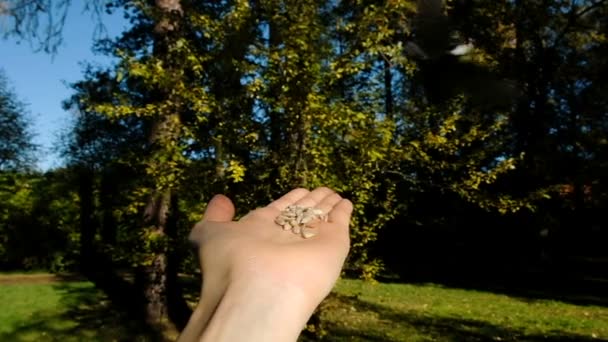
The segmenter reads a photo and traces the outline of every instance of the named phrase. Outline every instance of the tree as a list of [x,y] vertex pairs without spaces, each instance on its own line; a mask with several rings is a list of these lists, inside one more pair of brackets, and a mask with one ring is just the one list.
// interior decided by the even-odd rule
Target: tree
[[[204,87],[193,84],[200,76],[202,70],[199,58],[192,50],[196,49],[195,30],[206,29],[195,4],[190,12],[182,8],[180,1],[159,1],[154,5],[143,3],[118,2],[126,7],[132,6],[134,12],[133,27],[108,46],[108,50],[120,59],[115,74],[117,85],[112,91],[110,97],[87,97],[84,101],[88,112],[98,113],[110,120],[135,121],[145,137],[140,155],[129,161],[133,168],[142,171],[143,175],[137,185],[134,196],[128,207],[129,212],[139,212],[142,218],[131,229],[131,234],[138,240],[131,260],[138,270],[138,277],[145,298],[147,319],[149,323],[156,325],[162,322],[167,313],[171,316],[174,308],[169,305],[181,302],[181,298],[176,295],[177,260],[171,256],[178,244],[175,240],[179,212],[177,191],[182,181],[182,174],[187,161],[187,144],[190,133],[182,121],[189,119],[188,114],[203,115],[206,104]],[[176,320],[179,327],[188,318],[187,313]]]
[[[63,31],[68,13],[72,5],[72,0],[0,0],[0,20],[7,26],[4,30],[3,38],[13,37],[19,40],[23,40],[36,44],[36,50],[41,50],[47,53],[56,54],[60,45],[63,41]],[[101,19],[103,13],[104,5],[110,5],[110,3],[104,0],[86,1],[85,11],[90,11],[93,19],[97,25],[93,35],[93,39],[101,38],[104,35],[105,29]]]
[[73,174],[70,169],[59,169],[42,174],[35,172],[11,172],[5,171],[0,173],[0,268],[7,269],[46,269],[52,271],[69,271],[73,270],[78,258],[78,239],[74,239],[77,230],[78,210],[78,198],[72,184]]
[[32,141],[32,136],[26,105],[18,99],[14,91],[10,89],[8,79],[2,70],[0,70],[0,170],[20,170],[32,168],[34,160],[34,155],[36,148]]
[[[119,196],[119,189],[126,192],[137,185],[135,174],[142,171],[128,162],[133,156],[141,153],[146,142],[146,138],[139,121],[132,118],[113,120],[99,113],[88,110],[86,103],[111,101],[119,85],[109,71],[88,66],[84,69],[85,79],[72,85],[75,94],[64,102],[64,109],[71,111],[74,116],[73,125],[63,138],[63,155],[69,167],[73,169],[75,174],[74,181],[79,184],[80,210],[80,229],[81,265],[85,271],[88,267],[100,267],[104,265],[94,265],[93,253],[108,250],[115,251],[103,257],[116,261],[124,260],[126,254],[116,244],[116,236],[123,225],[119,225],[115,212],[125,200]],[[100,243],[95,243],[96,230],[100,228],[101,239]],[[130,251],[132,246],[125,249]],[[131,241],[125,241],[126,245]]]
[[[119,230],[115,242],[141,271],[149,318],[155,322],[168,308],[171,282],[175,280],[176,246],[183,246],[189,225],[199,217],[200,207],[213,193],[223,192],[234,198],[240,211],[261,205],[293,187],[328,185],[353,200],[352,251],[346,268],[365,278],[373,278],[382,268],[383,251],[373,247],[387,224],[453,227],[453,222],[468,224],[471,215],[482,216],[495,223],[543,209],[552,186],[569,178],[583,184],[603,177],[586,165],[567,175],[543,164],[549,160],[564,169],[558,161],[565,156],[578,163],[605,168],[605,100],[601,98],[604,44],[601,25],[580,36],[567,32],[556,50],[548,47],[546,40],[555,38],[568,21],[568,14],[560,10],[566,2],[525,2],[448,1],[456,29],[467,39],[475,41],[473,52],[465,56],[499,77],[517,76],[524,94],[515,108],[479,106],[479,88],[469,89],[477,96],[468,97],[457,86],[438,104],[428,100],[441,78],[429,78],[422,62],[406,54],[404,45],[412,30],[417,1],[313,1],[261,0],[257,1],[207,2],[166,1],[150,2],[117,1],[113,5],[130,10],[133,27],[101,48],[119,61],[103,73],[87,72],[94,83],[84,82],[78,90],[81,119],[75,134],[82,138],[77,156],[105,172],[121,163],[138,176],[126,180],[125,193],[114,196]],[[593,27],[605,10],[599,1],[587,13]],[[542,37],[542,19],[558,34]],[[562,141],[547,134],[554,130],[571,137]],[[572,15],[586,11],[574,4]]]

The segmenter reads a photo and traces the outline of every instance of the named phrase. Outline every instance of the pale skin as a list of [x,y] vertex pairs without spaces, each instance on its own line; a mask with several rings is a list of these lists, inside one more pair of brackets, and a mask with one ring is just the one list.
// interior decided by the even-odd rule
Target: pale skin
[[[295,189],[264,207],[252,211],[237,221],[233,221],[235,209],[230,199],[222,195],[217,195],[209,202],[203,218],[192,230],[191,239],[199,248],[199,256],[204,281],[199,302],[178,342],[204,341],[224,342],[241,341],[296,341],[306,323],[315,309],[330,292],[339,276],[350,247],[349,226],[353,205],[329,188],[321,187],[311,191],[299,188]],[[317,222],[318,235],[308,239],[281,229],[274,221],[283,209],[292,204],[318,208],[328,215],[328,222]]]

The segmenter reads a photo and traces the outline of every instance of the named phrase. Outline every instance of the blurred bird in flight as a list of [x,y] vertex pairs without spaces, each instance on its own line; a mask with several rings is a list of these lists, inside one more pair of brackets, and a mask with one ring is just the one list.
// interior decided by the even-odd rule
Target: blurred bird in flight
[[454,23],[444,12],[444,5],[443,0],[418,0],[417,7],[417,14],[413,24],[413,40],[407,41],[405,45],[405,54],[417,60],[420,72],[419,76],[428,101],[435,104],[441,104],[459,94],[463,94],[472,101],[472,105],[495,108],[509,106],[519,95],[518,89],[514,81],[500,79],[487,67],[472,61],[468,58],[474,49],[474,45],[469,41],[464,40],[454,28]]

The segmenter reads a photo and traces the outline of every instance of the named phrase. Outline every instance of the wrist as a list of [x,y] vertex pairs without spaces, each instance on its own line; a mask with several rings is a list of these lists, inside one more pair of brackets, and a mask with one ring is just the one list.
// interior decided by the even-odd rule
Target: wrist
[[254,279],[256,280],[236,281],[231,283],[222,299],[202,336],[201,341],[215,341],[219,342],[232,341],[296,341],[306,323],[312,314],[316,306],[305,294],[301,289],[292,285],[264,279]]

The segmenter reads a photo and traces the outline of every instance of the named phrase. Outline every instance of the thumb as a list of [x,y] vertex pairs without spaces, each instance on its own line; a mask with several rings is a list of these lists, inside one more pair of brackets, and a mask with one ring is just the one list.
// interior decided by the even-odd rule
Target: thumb
[[227,197],[223,195],[215,195],[208,204],[203,217],[203,221],[209,221],[224,222],[231,221],[233,218],[235,213],[235,209],[233,204],[231,200]]

